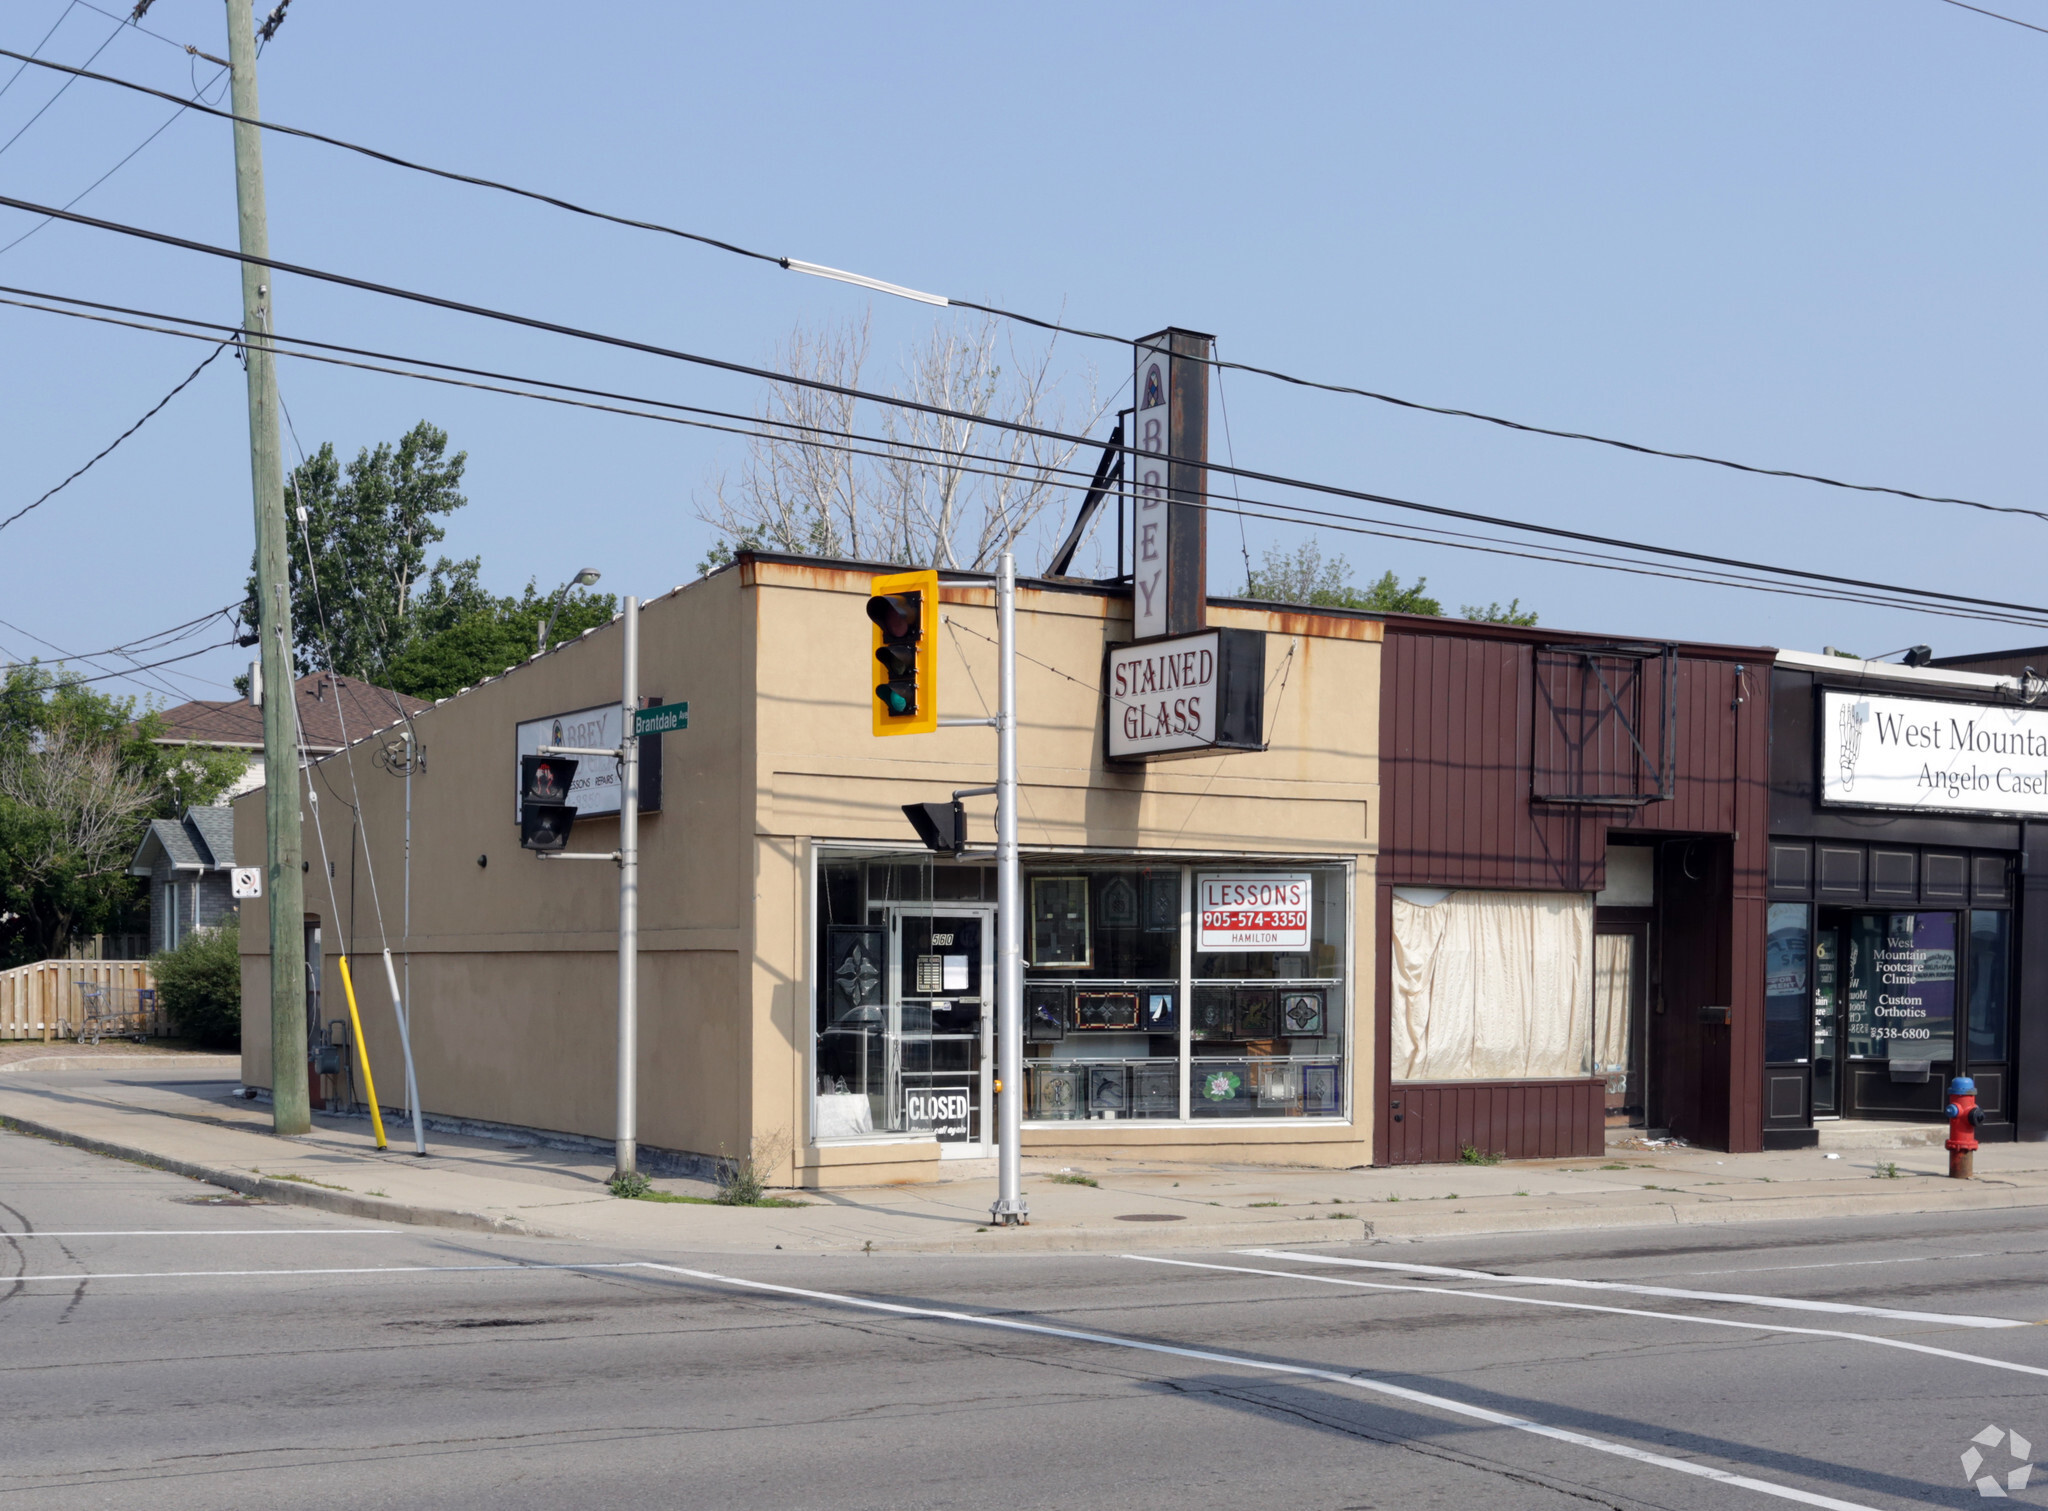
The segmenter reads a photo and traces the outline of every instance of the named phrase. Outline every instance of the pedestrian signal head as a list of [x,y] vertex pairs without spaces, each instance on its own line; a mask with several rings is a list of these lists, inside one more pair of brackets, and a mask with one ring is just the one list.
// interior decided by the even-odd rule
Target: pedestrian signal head
[[521,757],[520,802],[521,847],[538,852],[565,850],[578,808],[566,804],[579,762],[563,757],[530,755]]
[[875,735],[926,733],[937,728],[936,631],[938,596],[937,572],[929,570],[874,578],[866,610],[872,625],[872,722]]

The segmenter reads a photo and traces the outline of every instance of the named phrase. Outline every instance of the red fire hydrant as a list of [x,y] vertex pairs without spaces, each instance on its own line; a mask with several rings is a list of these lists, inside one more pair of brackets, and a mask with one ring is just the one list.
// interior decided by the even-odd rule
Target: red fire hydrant
[[1976,1131],[1984,1116],[1976,1102],[1974,1081],[1967,1077],[1956,1077],[1951,1081],[1946,1115],[1949,1121],[1950,1132],[1944,1146],[1949,1150],[1949,1177],[1961,1179],[1973,1178],[1974,1155],[1978,1147]]

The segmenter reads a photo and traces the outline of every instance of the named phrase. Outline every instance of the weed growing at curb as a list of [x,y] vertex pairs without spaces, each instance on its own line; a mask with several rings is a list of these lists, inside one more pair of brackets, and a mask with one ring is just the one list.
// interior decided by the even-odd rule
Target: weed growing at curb
[[1099,1188],[1098,1180],[1085,1175],[1070,1173],[1058,1173],[1048,1178],[1054,1183]]
[[1610,1163],[1599,1167],[1599,1171],[1625,1171],[1629,1169],[1629,1165],[1618,1163]]
[[1279,1201],[1262,1201],[1248,1204],[1251,1208],[1277,1208],[1284,1204]]
[[615,1174],[606,1185],[614,1196],[624,1199],[670,1204],[719,1205],[743,1205],[760,1207],[791,1208],[807,1206],[807,1202],[757,1194],[752,1201],[731,1201],[726,1199],[723,1186],[719,1197],[706,1197],[672,1193],[655,1189],[644,1173],[636,1172]]
[[1500,1163],[1504,1156],[1500,1153],[1480,1149],[1471,1145],[1461,1145],[1458,1156],[1458,1163],[1469,1165],[1494,1165]]
[[1882,1161],[1877,1165],[1872,1178],[1881,1179],[1896,1179],[1901,1178],[1902,1173],[1896,1163],[1892,1161]]
[[[344,1186],[322,1182],[294,1173],[267,1174],[266,1178],[295,1183],[329,1190],[346,1192],[351,1189]],[[259,1170],[254,1172],[260,1175],[265,1174]]]

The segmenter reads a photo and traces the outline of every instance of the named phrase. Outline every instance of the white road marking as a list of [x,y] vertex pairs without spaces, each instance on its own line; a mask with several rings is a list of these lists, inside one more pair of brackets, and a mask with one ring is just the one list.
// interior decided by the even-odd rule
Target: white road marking
[[429,1265],[246,1270],[222,1270],[167,1272],[55,1273],[39,1275],[0,1275],[0,1286],[36,1282],[76,1283],[80,1281],[137,1280],[168,1278],[295,1278],[300,1277],[498,1271],[620,1271],[646,1267],[643,1262],[596,1262],[556,1264],[495,1263],[464,1265]]
[[1270,1249],[1234,1251],[1252,1257],[1410,1273],[1429,1274],[1501,1284],[1564,1287],[1625,1292],[1635,1294],[1722,1302],[1771,1308],[1878,1317],[1889,1319],[1988,1329],[2030,1327],[2034,1323],[2015,1319],[1895,1309],[1791,1297],[1707,1291],[1559,1277],[1500,1273],[1429,1265],[1365,1260]]
[[1686,1275],[1745,1274],[1851,1267],[1974,1259],[1984,1257],[1996,1257],[1987,1251],[1944,1255],[1909,1256],[1853,1261],[1838,1261],[1763,1267],[1682,1272]]
[[294,1236],[389,1235],[402,1231],[390,1229],[298,1229],[239,1228],[216,1230],[90,1230],[16,1232],[0,1230],[0,1240],[57,1238],[167,1236]]
[[1024,1321],[1018,1319],[870,1300],[841,1294],[750,1280],[648,1261],[639,1267],[724,1285],[908,1317],[952,1322],[1066,1339],[1300,1378],[1316,1379],[1392,1397],[1458,1415],[1785,1500],[1836,1511],[1879,1511],[1868,1504],[1848,1501],[1733,1472],[1709,1464],[1680,1459],[1360,1375],[1302,1365],[1280,1363],[1239,1355]]
[[1907,1350],[1988,1367],[2048,1377],[2048,1368],[1969,1354],[1895,1338],[1848,1331],[1746,1321],[1459,1289],[1346,1279],[1305,1273],[1205,1263],[1126,1253],[1122,1258],[1184,1267],[1281,1278],[1350,1287],[1576,1310],[1701,1325],[1846,1340]]

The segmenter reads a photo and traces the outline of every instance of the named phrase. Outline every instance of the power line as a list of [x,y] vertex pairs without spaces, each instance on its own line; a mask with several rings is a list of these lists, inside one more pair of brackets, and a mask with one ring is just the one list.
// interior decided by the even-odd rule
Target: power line
[[0,519],[1,531],[45,502],[84,474],[138,431],[188,386],[232,343],[222,342],[167,394],[97,454],[44,494],[5,519]]
[[[1956,608],[1927,603],[1914,605],[1921,611],[1947,616],[2034,625],[2048,609],[1862,580],[1707,555],[1472,513],[1212,464],[1210,470],[1233,473],[1278,484],[1546,536],[1553,536],[1671,557],[1703,564],[1682,569],[1656,569],[1645,563],[1622,564],[1629,560],[1575,547],[1553,547],[1547,552],[1530,549],[1512,549],[1498,539],[1419,524],[1401,526],[1286,501],[1251,500],[1265,509],[1287,510],[1286,515],[1227,508],[1210,497],[1198,503],[1213,512],[1415,542],[1660,577],[1715,586],[1730,586],[1886,608],[1899,608],[1894,595],[1938,599]],[[865,450],[855,446],[789,435],[787,430],[823,428],[795,426],[655,399],[605,393],[603,397],[696,415],[717,415],[739,423],[730,425],[666,414],[656,414],[552,394],[534,393],[489,383],[416,372],[272,345],[270,349],[281,355],[571,406],[813,447],[887,460],[893,453],[888,450]],[[528,379],[412,358],[364,352],[383,361],[409,362],[446,371],[478,374],[511,383],[524,383],[576,393],[604,393],[539,379]],[[8,300],[0,302],[193,339],[217,339],[179,330]],[[1773,586],[1741,574],[1752,572],[1794,577],[1824,585],[1816,589],[1799,589],[1786,585]],[[235,329],[186,317],[150,315],[154,318],[217,329]],[[868,441],[883,448],[896,444],[879,437],[863,437],[851,432],[822,432]],[[1078,470],[1041,463],[1034,471],[1082,476]],[[121,309],[65,296],[41,296],[101,309]],[[990,426],[1032,430],[1009,421],[974,417]],[[333,351],[356,352],[360,349],[310,341],[302,343]],[[959,470],[977,475],[1006,476],[1010,474],[959,465]],[[1048,477],[1051,484],[1075,490],[1086,485]],[[856,396],[886,404],[892,401],[856,392]],[[1493,546],[1466,543],[1486,540],[1497,541]],[[268,340],[292,342],[298,338],[272,337]],[[1995,610],[2015,610],[2024,618]],[[920,450],[941,450],[933,447],[916,447]],[[1068,440],[1057,432],[1048,434]]]
[[[226,74],[226,69],[195,92],[191,99],[177,108],[139,144],[66,203],[63,208],[68,209],[80,202],[148,147],[209,89],[222,81]],[[0,255],[4,255],[51,224],[53,219],[46,217],[12,240],[0,246]]]
[[1990,18],[2001,20],[2020,27],[2048,34],[2048,27],[2044,27],[1974,5],[1965,3],[1965,0],[1945,0],[1945,2]]
[[8,53],[7,55],[22,58],[14,73],[10,75],[5,84],[0,84],[0,97],[4,95],[20,78],[30,64],[36,61],[35,54],[40,52],[42,47],[47,44],[80,0],[69,0],[56,20],[38,43],[30,55]]
[[[21,127],[0,146],[0,154],[4,154],[65,94],[78,77],[87,76],[82,70],[65,70],[73,74]],[[88,65],[107,49],[120,34],[122,28],[118,23],[115,29],[86,60]],[[27,59],[39,66],[50,66],[45,59]]]
[[[499,181],[424,164],[326,134],[194,103],[190,107],[227,120],[340,148],[397,167],[518,196],[586,217],[695,242],[741,257],[931,305],[974,310],[1049,331],[1131,347],[1133,338],[1074,326],[983,303],[941,295],[791,257],[757,251],[712,236],[598,210],[551,195]],[[1364,399],[1413,411],[1476,421],[1517,432],[1594,444],[1646,456],[1708,465],[1751,475],[1799,481],[1845,490],[2048,519],[2048,512],[1922,492],[1891,486],[1852,482],[1817,473],[1757,465],[1699,453],[1662,448],[1586,432],[1548,427],[1464,408],[1435,405],[1361,387],[1302,377],[1272,368],[1209,357],[1192,359],[1297,386]],[[0,54],[42,67],[172,100],[178,97],[137,82],[0,49]]]
[[[0,195],[0,205],[55,216],[90,227],[434,307],[769,381],[791,384],[888,407],[921,412],[1074,445],[1096,445],[1090,438],[1014,420],[975,414],[904,397],[880,395],[845,385],[702,355],[326,271],[255,255]],[[1350,500],[1605,546],[1616,546],[1684,560],[1984,607],[2009,609],[2031,614],[2047,612],[2035,606],[1759,563],[1498,517],[1212,462],[1206,468],[1226,475]],[[1125,447],[1127,454],[1144,455],[1137,447]]]

